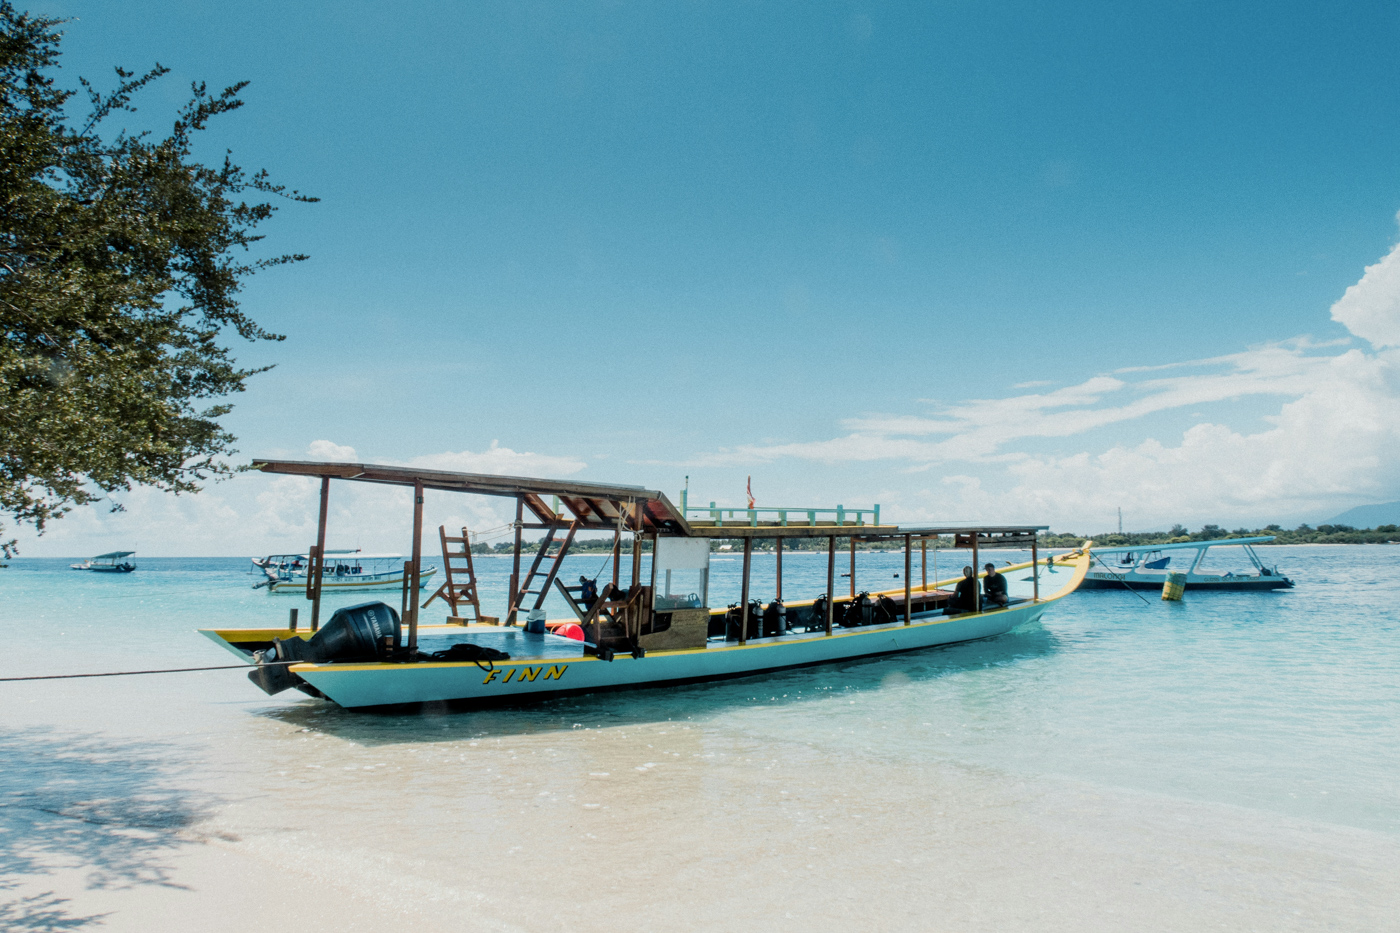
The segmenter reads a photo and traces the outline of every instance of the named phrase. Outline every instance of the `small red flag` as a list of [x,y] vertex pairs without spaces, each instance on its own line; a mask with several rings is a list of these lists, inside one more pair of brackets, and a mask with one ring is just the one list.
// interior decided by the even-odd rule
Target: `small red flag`
[[753,510],[755,507],[755,501],[752,492],[751,475],[747,477],[746,495],[747,493],[748,509]]

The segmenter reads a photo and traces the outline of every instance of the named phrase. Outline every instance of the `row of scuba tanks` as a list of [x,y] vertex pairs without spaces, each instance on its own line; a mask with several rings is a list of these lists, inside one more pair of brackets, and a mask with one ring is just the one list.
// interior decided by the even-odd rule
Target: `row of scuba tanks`
[[[825,631],[828,597],[824,595],[815,600],[811,606],[788,609],[779,599],[765,605],[756,599],[749,602],[747,639],[782,636],[789,633]],[[874,596],[864,591],[848,601],[836,603],[832,614],[834,625],[849,628],[897,621],[899,613],[897,604],[887,596]],[[727,640],[738,641],[743,615],[741,603],[732,603],[723,616],[711,616],[709,637],[717,637],[722,634]]]

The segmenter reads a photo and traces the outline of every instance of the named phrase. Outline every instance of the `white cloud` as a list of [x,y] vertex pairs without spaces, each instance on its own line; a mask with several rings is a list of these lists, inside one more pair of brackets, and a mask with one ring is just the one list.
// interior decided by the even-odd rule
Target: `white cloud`
[[1152,439],[1095,453],[1029,457],[1008,466],[1010,485],[1002,494],[1011,508],[1042,507],[1057,521],[1081,524],[1096,514],[1101,522],[1119,505],[1146,523],[1200,520],[1260,521],[1335,510],[1339,502],[1389,497],[1400,487],[1400,465],[1391,454],[1400,438],[1400,353],[1370,355],[1354,350],[1331,358],[1311,374],[1311,382],[1296,398],[1282,405],[1269,430],[1246,434],[1215,423],[1196,424],[1183,433],[1178,445],[1169,446]]
[[725,449],[696,459],[702,466],[766,462],[787,458],[833,463],[907,459],[916,470],[951,462],[995,462],[1019,459],[1025,455],[1005,449],[1016,441],[1032,438],[1069,438],[1097,428],[1132,421],[1160,412],[1253,396],[1301,397],[1335,358],[1314,353],[1317,346],[1306,340],[1293,340],[1218,358],[1177,365],[1207,370],[1186,375],[1125,381],[1117,375],[1094,376],[1083,383],[1044,393],[1024,394],[998,399],[976,399],[947,406],[931,417],[906,415],[866,416],[841,422],[851,433],[834,439],[773,445],[751,445]]
[[357,462],[358,458],[355,449],[350,446],[336,444],[328,440],[314,440],[308,447],[307,452],[308,458],[315,461],[336,462]]
[[542,455],[530,452],[518,452],[502,446],[494,439],[487,449],[479,453],[466,450],[458,452],[447,452],[419,457],[409,461],[409,465],[465,472],[485,473],[498,475],[559,477],[572,475],[584,469],[587,464],[577,457]]
[[1332,319],[1346,326],[1348,330],[1379,348],[1400,346],[1400,243],[1376,264],[1367,267],[1360,281],[1348,288],[1341,299],[1332,306],[1331,313]]

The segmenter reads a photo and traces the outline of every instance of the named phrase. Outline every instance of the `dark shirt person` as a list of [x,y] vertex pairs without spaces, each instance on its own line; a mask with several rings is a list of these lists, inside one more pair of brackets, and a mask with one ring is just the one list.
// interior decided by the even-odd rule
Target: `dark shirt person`
[[580,576],[579,580],[580,586],[579,603],[586,610],[591,609],[592,605],[597,601],[598,595],[596,581]]
[[1003,575],[999,574],[993,563],[986,563],[983,585],[983,598],[985,604],[998,607],[1006,607],[1009,602],[1006,579]]
[[945,615],[954,615],[962,613],[975,612],[977,608],[977,583],[972,566],[964,566],[963,571],[963,579],[957,584],[953,596],[945,610]]

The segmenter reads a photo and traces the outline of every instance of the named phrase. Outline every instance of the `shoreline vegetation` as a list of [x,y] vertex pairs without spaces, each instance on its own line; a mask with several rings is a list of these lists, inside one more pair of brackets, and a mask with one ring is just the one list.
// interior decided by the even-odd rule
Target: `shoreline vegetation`
[[[1314,527],[1305,524],[1289,531],[1273,523],[1261,529],[1238,528],[1230,532],[1221,526],[1210,524],[1193,533],[1179,524],[1165,532],[1112,532],[1087,536],[1064,532],[1048,532],[1040,536],[1040,546],[1046,548],[1075,548],[1092,539],[1100,547],[1144,547],[1163,544],[1273,535],[1276,540],[1255,546],[1311,544],[1400,544],[1400,525],[1384,524],[1371,529],[1358,529],[1345,525],[1324,524]],[[570,553],[604,554],[612,549],[612,538],[575,540]],[[825,551],[828,546],[826,538],[803,539],[784,539],[784,551]],[[471,547],[474,555],[510,554],[513,545],[510,539],[493,543],[479,542]],[[716,552],[743,551],[743,538],[713,539],[711,549]],[[902,551],[902,545],[891,542],[879,543],[858,543],[857,549],[864,551]],[[953,538],[946,536],[927,541],[930,549],[954,549]],[[774,550],[774,538],[758,538],[753,541],[756,552]],[[540,541],[530,541],[522,543],[522,553],[537,553]],[[849,537],[837,537],[837,551],[847,551],[850,545]],[[622,554],[631,555],[631,542],[623,541]],[[650,542],[643,542],[643,553],[650,553]]]

